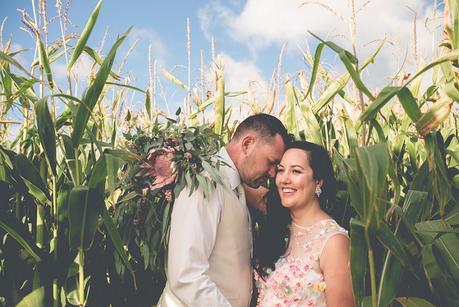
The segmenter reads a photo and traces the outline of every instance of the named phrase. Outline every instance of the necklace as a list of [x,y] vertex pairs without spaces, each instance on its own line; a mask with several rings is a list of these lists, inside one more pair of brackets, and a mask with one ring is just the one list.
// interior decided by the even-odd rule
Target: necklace
[[308,227],[303,226],[299,225],[292,221],[292,223],[291,221],[292,225],[296,226],[296,227],[304,230],[308,230],[310,226]]
[[310,230],[311,227],[321,222],[327,221],[329,220],[333,220],[329,218],[326,219],[324,219],[318,220],[314,222],[308,226],[304,226],[296,224],[295,222],[291,221],[291,224],[297,227],[298,228],[305,230]]

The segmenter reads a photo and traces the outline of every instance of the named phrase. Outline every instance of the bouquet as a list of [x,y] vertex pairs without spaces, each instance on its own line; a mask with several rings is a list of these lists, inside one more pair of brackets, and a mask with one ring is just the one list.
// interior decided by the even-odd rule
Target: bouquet
[[[126,162],[122,169],[122,179],[120,185],[122,194],[113,209],[113,217],[136,268],[137,274],[142,271],[151,287],[162,290],[165,279],[164,269],[171,213],[175,197],[184,187],[188,187],[191,193],[200,186],[206,198],[221,180],[218,170],[220,165],[224,163],[218,158],[217,153],[223,143],[219,136],[210,128],[205,126],[187,127],[172,121],[162,124],[156,123],[148,134],[137,127],[135,134],[125,134],[127,151],[122,154],[118,150],[118,155]],[[117,273],[123,276],[125,268],[115,252],[115,264]],[[157,283],[156,287],[150,283]]]

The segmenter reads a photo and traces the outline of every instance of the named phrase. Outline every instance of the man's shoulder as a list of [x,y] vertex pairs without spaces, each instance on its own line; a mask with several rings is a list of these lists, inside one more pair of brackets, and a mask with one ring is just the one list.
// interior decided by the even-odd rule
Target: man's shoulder
[[202,174],[195,180],[199,181],[194,185],[185,185],[176,195],[176,201],[182,201],[187,202],[192,201],[213,202],[223,198],[224,192],[228,185],[227,180],[223,177],[221,182],[217,182],[213,180],[209,175]]

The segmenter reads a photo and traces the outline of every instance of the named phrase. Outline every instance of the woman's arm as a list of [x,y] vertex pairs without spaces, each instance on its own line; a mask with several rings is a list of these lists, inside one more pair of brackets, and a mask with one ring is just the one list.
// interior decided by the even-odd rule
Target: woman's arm
[[349,239],[347,236],[340,234],[336,234],[328,239],[320,257],[320,266],[323,273],[326,285],[325,291],[327,306],[330,307],[341,306],[339,307],[355,306],[355,303],[353,294],[351,273],[350,269],[349,244]]

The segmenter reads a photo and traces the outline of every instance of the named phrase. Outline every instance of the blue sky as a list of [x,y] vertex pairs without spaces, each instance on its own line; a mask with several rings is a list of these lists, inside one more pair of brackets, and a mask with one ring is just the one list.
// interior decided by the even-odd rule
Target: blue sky
[[[131,25],[133,29],[117,55],[117,65],[121,62],[128,49],[135,45],[123,68],[122,76],[130,78],[131,84],[145,89],[148,85],[148,46],[152,45],[152,57],[158,61],[158,69],[174,70],[174,74],[186,84],[187,78],[186,19],[190,19],[191,39],[191,84],[198,86],[200,75],[200,60],[202,51],[206,68],[211,62],[211,37],[215,38],[217,55],[221,55],[225,66],[225,77],[227,90],[246,90],[248,82],[252,82],[258,96],[262,101],[264,91],[270,86],[273,72],[279,63],[279,57],[283,44],[287,44],[282,58],[280,75],[282,83],[288,78],[298,81],[297,72],[304,71],[307,77],[310,67],[303,60],[300,50],[308,45],[313,49],[317,43],[306,31],[311,30],[322,37],[330,39],[350,49],[350,21],[351,15],[350,0],[297,1],[293,0],[265,0],[189,1],[105,0],[88,45],[97,49],[107,30],[107,35],[103,51],[107,51],[114,42],[117,35],[122,33]],[[413,10],[417,12],[417,61],[423,59],[427,62],[435,56],[441,27],[441,12],[434,12],[434,5],[441,6],[443,1],[415,0],[355,0],[357,15],[356,41],[358,57],[363,61],[376,48],[379,41],[386,38],[388,42],[372,67],[365,73],[364,78],[372,88],[379,88],[389,83],[397,72],[414,70],[415,57],[413,53]],[[34,43],[31,37],[21,29],[20,14],[16,9],[21,8],[32,14],[32,0],[0,0],[0,18],[8,17],[3,28],[3,42],[11,35],[15,48],[30,48],[28,52],[22,54],[18,59],[27,66],[33,56]],[[80,34],[97,0],[72,0],[68,16],[73,25],[68,26],[67,32]],[[164,91],[158,101],[164,110],[164,99],[173,110],[181,104],[186,94],[184,90],[162,79]],[[339,74],[343,69],[333,52],[326,52],[324,60],[330,70]],[[49,42],[55,41],[59,36],[59,23],[55,20],[49,24]],[[57,15],[54,1],[47,0],[48,20]],[[138,95],[131,99],[131,107],[137,108],[143,104],[143,98]],[[66,73],[62,66],[53,72],[58,75]],[[209,82],[212,75],[205,75]],[[83,66],[81,74],[86,73]]]

